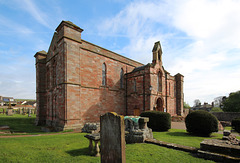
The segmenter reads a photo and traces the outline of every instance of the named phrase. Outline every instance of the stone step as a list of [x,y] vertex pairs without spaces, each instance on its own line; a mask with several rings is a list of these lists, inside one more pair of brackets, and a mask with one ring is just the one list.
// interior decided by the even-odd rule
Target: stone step
[[240,162],[240,158],[227,155],[217,153],[211,152],[206,151],[198,150],[197,155],[198,157],[210,160],[213,160],[219,162],[238,162],[238,163]]
[[10,128],[10,127],[6,125],[4,126],[0,126],[0,130],[9,130]]

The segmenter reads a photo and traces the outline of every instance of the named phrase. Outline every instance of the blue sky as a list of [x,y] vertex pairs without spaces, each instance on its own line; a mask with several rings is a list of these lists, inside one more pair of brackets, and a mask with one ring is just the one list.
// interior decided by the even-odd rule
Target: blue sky
[[82,38],[83,39],[145,64],[151,62],[152,58],[151,51],[155,41],[161,41],[163,52],[163,64],[166,70],[173,75],[179,72],[185,76],[184,81],[184,89],[185,101],[192,105],[195,99],[200,99],[201,102],[212,102],[215,97],[227,95],[231,92],[239,90],[240,82],[240,9],[240,1],[234,0],[137,0],[130,1],[128,0],[81,0],[79,1],[67,0],[0,0],[0,95],[5,96],[12,96],[15,98],[35,98],[35,63],[34,54],[38,51],[44,50],[47,51],[54,32],[56,28],[62,20],[69,20],[83,29]]

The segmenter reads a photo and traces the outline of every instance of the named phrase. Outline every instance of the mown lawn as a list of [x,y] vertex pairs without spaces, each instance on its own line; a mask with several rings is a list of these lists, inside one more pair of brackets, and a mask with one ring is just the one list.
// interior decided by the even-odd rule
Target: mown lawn
[[[100,158],[88,155],[88,140],[84,137],[85,133],[77,133],[73,134],[49,135],[43,136],[39,136],[15,138],[0,138],[0,162],[63,162],[95,162],[93,163],[100,162]],[[141,144],[126,144],[126,162],[132,163],[133,162],[147,162],[145,163],[154,162],[211,162],[203,159],[197,158],[186,152],[170,149],[150,144]],[[159,135],[156,132],[155,135]]]
[[35,126],[35,123],[36,115],[33,115],[32,113],[32,117],[28,117],[28,115],[23,115],[15,114],[12,116],[8,116],[4,114],[0,114],[0,126],[5,125],[9,126],[10,127],[10,131],[15,133],[16,134],[36,134],[43,133],[40,126]]
[[[88,140],[83,136],[87,133],[69,133],[67,134],[51,135],[23,137],[0,138],[0,162],[70,162],[100,162],[100,158],[91,156],[88,153]],[[126,144],[126,161],[129,162],[168,162],[212,162],[195,157],[192,154],[185,152],[166,148],[155,145],[142,143],[143,144]],[[10,126],[11,130],[15,132],[26,132],[24,133],[33,135],[38,134],[43,134],[40,127],[35,125],[35,116],[29,117],[26,115],[16,115],[12,116],[0,115],[0,125],[6,125]],[[161,141],[200,148],[200,142],[207,137],[199,137],[190,135],[184,130],[171,129],[167,132],[153,132],[155,138]],[[223,136],[219,134],[213,134],[211,138],[220,138]]]
[[220,139],[222,138],[222,134],[219,134],[215,133],[211,134],[211,137],[202,137],[191,135],[184,130],[180,129],[171,129],[167,132],[153,132],[153,135],[155,139],[166,142],[179,144],[182,145],[189,146],[193,147],[200,148],[200,142],[204,140],[205,139]]
[[[41,130],[41,126],[36,126],[35,123],[36,115],[32,114],[31,116],[33,117],[28,117],[28,115],[24,115],[14,114],[13,116],[9,116],[1,114],[0,115],[0,126],[6,125],[10,127],[10,132],[11,130],[12,134],[0,134],[1,135],[21,135],[30,135],[45,134],[49,134],[54,132],[44,132]],[[65,132],[71,131],[73,130],[69,130],[67,131],[62,131]]]

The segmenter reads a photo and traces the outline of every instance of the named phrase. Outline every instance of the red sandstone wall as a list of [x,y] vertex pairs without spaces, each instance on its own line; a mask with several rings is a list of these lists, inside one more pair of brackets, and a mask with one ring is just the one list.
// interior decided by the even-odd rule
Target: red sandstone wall
[[[176,109],[176,98],[174,89],[175,81],[176,83],[175,78],[167,73],[167,75],[165,72],[161,65],[162,64],[156,64],[153,68],[147,67],[143,70],[135,72],[128,74],[128,100],[127,98],[128,106],[128,115],[133,115],[135,107],[136,108],[140,108],[140,113],[145,110],[145,111],[149,110],[153,110],[153,107],[156,107],[157,99],[161,97],[163,104],[163,108],[165,108],[170,115],[175,115],[177,114]],[[162,80],[161,78],[162,86],[162,90],[160,93],[158,90],[157,77],[159,70],[162,74]],[[145,81],[145,108],[143,98],[144,91],[143,81]],[[134,92],[134,78],[136,81],[137,86],[137,90],[138,91]],[[150,92],[149,86],[151,85],[152,86],[152,90]],[[145,74],[145,77],[143,77],[143,74]]]
[[[120,88],[120,73],[122,68],[124,72],[132,70],[136,64],[137,67],[141,64],[131,62],[128,64],[121,62],[127,59],[121,58],[113,52],[112,55],[109,51],[89,43],[83,40],[81,47],[80,66],[81,64],[80,75],[81,90],[80,99],[80,106],[82,121],[87,122],[93,122],[99,121],[99,116],[107,112],[112,111],[116,112],[119,114],[125,114],[126,103],[125,100],[125,78],[124,81],[124,88]],[[106,65],[106,75],[107,77],[106,86],[102,86],[102,65],[104,62]],[[134,63],[135,65],[129,65]],[[106,56],[100,55],[105,54]]]
[[[164,106],[171,115],[176,115],[176,101],[175,94],[179,95],[178,106],[182,105],[183,94],[178,92],[182,90],[182,83],[180,82],[176,87],[176,93],[174,90],[175,78],[169,75],[165,82],[165,72],[161,64],[162,62],[156,64],[154,68],[147,67],[143,70],[133,73],[127,74],[127,99],[126,96],[126,81],[124,78],[124,88],[120,88],[120,77],[121,67],[125,73],[129,73],[136,67],[142,66],[142,64],[90,43],[81,39],[81,34],[82,30],[78,27],[63,21],[57,29],[57,33],[54,34],[48,53],[46,64],[48,72],[41,75],[39,73],[40,67],[36,65],[37,71],[37,90],[46,91],[46,96],[37,94],[38,105],[42,106],[42,112],[47,116],[46,120],[48,125],[63,128],[80,128],[85,122],[94,122],[99,121],[99,116],[107,112],[112,111],[122,114],[133,115],[135,108],[139,108],[141,112],[145,110],[152,110],[156,103],[157,98],[162,97]],[[162,71],[162,92],[157,92],[157,72]],[[102,86],[102,64],[106,63],[106,86]],[[48,79],[42,85],[38,85],[40,83],[40,78],[44,78]],[[136,80],[137,91],[134,91],[133,84],[134,77]],[[148,90],[150,85],[152,86],[152,91]],[[38,78],[38,75],[43,76]],[[142,82],[145,81],[145,86]],[[126,110],[126,103],[127,105],[127,113]]]

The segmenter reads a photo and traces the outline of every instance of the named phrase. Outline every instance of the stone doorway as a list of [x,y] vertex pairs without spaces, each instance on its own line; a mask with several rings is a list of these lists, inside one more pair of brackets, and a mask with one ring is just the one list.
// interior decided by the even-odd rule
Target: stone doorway
[[161,111],[164,112],[163,104],[163,100],[160,98],[158,98],[156,102],[156,109],[157,111]]

